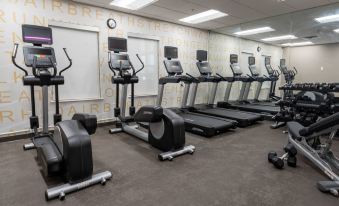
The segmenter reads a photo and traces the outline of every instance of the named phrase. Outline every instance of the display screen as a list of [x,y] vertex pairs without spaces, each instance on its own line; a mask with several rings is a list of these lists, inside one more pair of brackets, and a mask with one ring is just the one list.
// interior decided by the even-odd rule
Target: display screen
[[176,47],[166,46],[164,48],[164,56],[167,58],[178,58],[178,49]]
[[197,60],[202,61],[206,61],[207,59],[207,51],[203,50],[197,50]]
[[27,43],[38,44],[46,44],[50,45],[53,44],[52,35],[52,29],[48,27],[37,26],[33,25],[22,25],[22,31],[23,41]]
[[271,61],[270,57],[266,57],[265,60],[265,65],[270,65],[270,59]]
[[238,55],[234,54],[231,54],[230,56],[230,60],[231,64],[236,63],[238,63]]
[[28,50],[30,54],[43,55],[52,55],[52,51],[49,49],[43,49],[35,48],[31,48]]
[[108,48],[110,51],[119,52],[127,52],[127,39],[124,38],[110,37],[108,39]]
[[285,63],[285,59],[281,59],[280,62],[280,66],[285,66],[286,64]]
[[255,63],[255,57],[249,57],[248,59],[249,65],[254,65]]

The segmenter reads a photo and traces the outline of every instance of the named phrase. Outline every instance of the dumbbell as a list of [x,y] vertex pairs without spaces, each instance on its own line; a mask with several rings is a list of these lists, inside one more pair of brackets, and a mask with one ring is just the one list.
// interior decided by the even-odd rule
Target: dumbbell
[[297,151],[293,146],[293,145],[288,144],[284,149],[286,153],[284,154],[280,157],[278,157],[277,153],[272,151],[268,153],[268,161],[274,165],[277,169],[282,169],[284,166],[284,161],[286,160],[288,166],[292,167],[296,167],[297,163],[297,159],[296,157]]
[[277,153],[272,151],[268,153],[268,161],[274,165],[277,169],[282,169],[284,166],[284,158],[289,154],[285,153],[282,157],[278,157]]

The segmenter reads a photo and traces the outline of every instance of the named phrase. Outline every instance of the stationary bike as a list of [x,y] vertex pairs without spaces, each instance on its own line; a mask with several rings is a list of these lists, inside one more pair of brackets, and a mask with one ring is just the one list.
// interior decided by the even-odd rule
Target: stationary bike
[[[112,83],[116,85],[116,106],[114,109],[114,116],[119,118],[119,120],[116,125],[117,128],[112,129],[108,132],[112,133],[125,132],[147,142],[152,146],[162,151],[158,156],[159,160],[172,160],[179,155],[188,154],[194,154],[195,148],[193,145],[185,146],[185,127],[183,119],[171,110],[165,109],[160,106],[143,106],[135,113],[134,100],[134,86],[139,80],[137,74],[139,72],[144,68],[144,64],[138,55],[137,56],[142,66],[142,68],[136,71],[127,53],[127,39],[110,37],[108,39],[108,47],[109,47],[108,60],[109,67],[113,73]],[[131,105],[129,109],[130,116],[126,116],[125,114],[127,99],[127,93],[128,85],[131,85]],[[145,122],[148,123],[148,133],[138,130],[138,122],[141,123]],[[121,109],[119,106],[119,85],[122,85],[122,93],[120,101]]]
[[[97,126],[97,119],[95,115],[81,114],[74,114],[72,120],[62,120],[59,110],[59,97],[58,86],[64,84],[64,78],[61,74],[72,66],[72,61],[68,55],[64,47],[64,51],[70,63],[66,68],[57,73],[56,59],[53,47],[42,47],[43,44],[51,45],[53,42],[51,28],[31,25],[22,25],[23,42],[32,43],[33,46],[25,45],[23,48],[25,65],[32,69],[33,75],[29,75],[27,70],[17,64],[16,59],[18,44],[14,45],[12,57],[12,61],[14,65],[24,72],[23,84],[30,87],[31,95],[32,116],[30,118],[30,128],[35,132],[31,143],[24,145],[24,150],[37,149],[37,158],[42,168],[43,174],[48,177],[57,175],[62,177],[69,183],[47,189],[45,193],[46,201],[58,197],[63,200],[67,193],[74,192],[86,187],[99,183],[103,184],[112,177],[111,172],[107,171],[93,175],[93,168],[92,151],[90,135],[95,133]],[[49,132],[48,127],[48,86],[55,86],[55,97],[56,113],[54,116],[54,133]],[[43,118],[42,132],[39,132],[39,120],[35,110],[34,86],[42,86],[42,120]]]

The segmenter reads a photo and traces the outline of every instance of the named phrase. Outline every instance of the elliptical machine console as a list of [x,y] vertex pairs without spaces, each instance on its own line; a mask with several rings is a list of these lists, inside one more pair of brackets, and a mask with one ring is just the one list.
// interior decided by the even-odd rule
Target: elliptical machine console
[[[137,56],[143,67],[136,71],[127,53],[127,39],[112,37],[108,37],[108,43],[109,52],[108,55],[108,60],[109,67],[113,73],[112,83],[116,85],[116,106],[114,110],[114,114],[119,120],[116,125],[117,128],[112,129],[108,132],[112,133],[125,132],[147,142],[152,146],[164,152],[158,155],[159,160],[171,160],[177,156],[189,153],[190,154],[194,154],[195,148],[193,145],[185,146],[185,129],[184,120],[171,110],[165,109],[160,106],[142,106],[135,114],[134,99],[134,87],[138,80],[137,73],[141,71],[144,67],[144,65],[138,54]],[[131,105],[129,109],[129,116],[125,115],[126,109],[127,93],[128,85],[131,85]],[[148,133],[138,130],[138,122],[144,122],[148,123]],[[120,91],[119,85],[122,85],[122,93],[121,98],[119,97]]]
[[[97,126],[97,119],[95,115],[81,114],[74,114],[72,120],[61,121],[62,119],[59,109],[59,97],[58,86],[64,84],[64,78],[61,74],[72,66],[72,61],[68,55],[64,47],[64,51],[70,63],[69,65],[58,73],[56,59],[53,47],[43,47],[42,44],[53,45],[52,32],[51,28],[31,25],[22,25],[23,42],[32,43],[33,46],[24,45],[23,49],[25,65],[32,69],[32,75],[25,69],[17,64],[16,59],[18,44],[14,45],[12,60],[13,64],[25,73],[23,80],[24,86],[30,86],[31,92],[31,97],[32,115],[30,118],[30,127],[34,132],[32,143],[24,145],[24,150],[37,149],[37,158],[42,168],[43,174],[48,177],[57,175],[63,177],[69,183],[48,189],[45,193],[46,200],[58,197],[64,199],[66,193],[77,191],[81,189],[98,183],[105,184],[106,180],[111,178],[112,174],[108,171],[93,175],[93,168],[92,151],[90,135],[95,133]],[[55,86],[55,98],[56,112],[54,116],[54,133],[49,132],[48,125],[48,86]],[[38,132],[39,124],[39,120],[35,110],[34,86],[42,86],[42,114],[43,118],[42,132]]]

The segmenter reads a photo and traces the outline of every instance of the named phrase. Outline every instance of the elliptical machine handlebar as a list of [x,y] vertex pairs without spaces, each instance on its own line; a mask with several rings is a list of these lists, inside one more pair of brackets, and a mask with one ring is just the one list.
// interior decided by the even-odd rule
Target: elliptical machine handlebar
[[[60,75],[65,71],[71,67],[72,65],[72,60],[69,56],[67,52],[66,48],[63,48],[64,52],[66,56],[69,61],[69,65],[60,71],[59,74]],[[55,64],[51,62],[53,66],[54,69],[56,69]]]
[[274,70],[273,74],[277,76],[278,77],[280,77],[281,73],[277,70]]
[[29,75],[28,74],[27,70],[26,70],[20,66],[16,63],[16,58],[18,47],[19,46],[17,42],[16,44],[15,42],[12,54],[12,61],[14,65],[25,73],[25,76]]
[[142,70],[144,69],[144,64],[142,60],[141,59],[137,53],[136,55],[138,59],[142,65],[142,67],[134,74],[136,74]]
[[108,64],[111,71],[113,72],[114,76],[116,76],[116,74],[111,64],[111,54],[112,53],[108,52]]

